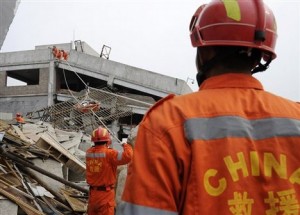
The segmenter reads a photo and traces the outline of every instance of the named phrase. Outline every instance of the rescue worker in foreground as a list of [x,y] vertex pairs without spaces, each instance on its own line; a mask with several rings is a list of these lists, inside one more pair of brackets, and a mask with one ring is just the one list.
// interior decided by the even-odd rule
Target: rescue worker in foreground
[[158,102],[147,113],[140,124],[135,145],[133,160],[129,166],[127,180],[122,198],[124,202],[117,210],[117,215],[195,215],[220,214],[224,215],[239,214],[247,215],[278,214],[300,214],[300,107],[297,103],[264,91],[262,84],[251,75],[256,72],[265,70],[275,57],[276,24],[273,12],[260,0],[213,0],[209,4],[201,6],[193,16],[190,26],[190,36],[193,46],[197,48],[196,64],[198,69],[197,80],[200,87],[198,92],[180,96],[171,95]]
[[90,186],[89,198],[88,205],[88,215],[113,215],[115,207],[115,192],[116,176],[117,166],[126,164],[130,162],[133,154],[132,148],[129,144],[123,143],[123,151],[119,151],[112,149],[108,147],[111,143],[111,138],[108,130],[102,127],[93,130],[91,139],[95,145],[86,151],[86,178],[87,182]]

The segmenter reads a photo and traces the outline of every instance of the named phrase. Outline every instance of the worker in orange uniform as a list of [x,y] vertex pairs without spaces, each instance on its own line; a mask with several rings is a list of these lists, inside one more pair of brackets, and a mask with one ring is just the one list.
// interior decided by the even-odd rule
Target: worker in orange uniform
[[24,123],[24,119],[21,113],[16,113],[16,117],[15,118],[18,123]]
[[60,52],[60,50],[55,46],[53,46],[52,51],[53,56],[56,58],[58,58],[58,56]]
[[297,103],[265,91],[261,83],[251,75],[257,72],[265,70],[276,56],[275,51],[276,35],[276,23],[272,11],[260,0],[213,0],[209,4],[199,7],[190,22],[190,36],[193,47],[197,47],[196,65],[198,70],[197,79],[200,91],[186,95],[176,96],[170,95],[156,103],[148,112],[139,126],[133,160],[129,166],[127,179],[122,198],[125,202],[117,208],[117,215],[204,215],[213,214],[232,215],[242,214],[246,215],[271,214],[300,214],[300,107]]
[[16,113],[16,115],[15,119],[17,122],[18,127],[22,130],[21,131],[23,130],[23,125],[25,122],[23,117],[21,113]]
[[56,46],[53,46],[52,51],[53,56],[59,60],[68,60],[68,54],[69,56],[68,52],[67,52],[63,50],[58,49]]
[[63,60],[68,60],[68,52],[67,52],[63,50],[61,50],[61,54],[62,52],[61,56]]
[[91,139],[95,145],[86,151],[86,178],[87,182],[90,186],[89,198],[88,205],[88,215],[113,215],[115,207],[115,192],[116,176],[117,166],[126,164],[130,162],[132,157],[133,153],[132,147],[127,143],[122,144],[123,148],[123,151],[119,151],[112,149],[108,147],[111,143],[111,138],[108,130],[102,127],[93,130]]

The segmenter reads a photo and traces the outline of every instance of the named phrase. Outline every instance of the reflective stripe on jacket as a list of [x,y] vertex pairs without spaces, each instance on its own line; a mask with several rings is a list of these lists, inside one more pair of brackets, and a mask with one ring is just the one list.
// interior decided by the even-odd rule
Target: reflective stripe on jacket
[[103,186],[114,185],[116,182],[116,174],[117,166],[129,163],[131,160],[133,152],[131,146],[128,144],[124,144],[123,151],[119,151],[109,148],[105,145],[96,146],[89,148],[86,152],[86,177],[87,183],[91,186]]
[[224,74],[207,79],[201,86],[199,92],[181,96],[169,96],[155,104],[148,112],[140,125],[135,146],[135,155],[129,169],[123,196],[124,203],[117,210],[118,215],[146,215],[150,214],[163,215],[189,215],[220,214],[224,215],[237,214],[300,214],[300,106],[296,103],[264,91],[260,82],[250,75],[238,74]]

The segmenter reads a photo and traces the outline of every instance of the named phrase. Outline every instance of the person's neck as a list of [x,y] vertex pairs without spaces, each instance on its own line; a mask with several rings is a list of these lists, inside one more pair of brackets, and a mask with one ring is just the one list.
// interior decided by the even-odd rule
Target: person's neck
[[240,71],[233,70],[223,69],[214,68],[214,69],[209,70],[211,71],[207,71],[207,75],[206,76],[207,78],[219,75],[231,73],[243,74],[252,75],[251,71],[245,70],[242,71],[238,70]]
[[107,146],[107,144],[95,144],[94,146],[96,147]]

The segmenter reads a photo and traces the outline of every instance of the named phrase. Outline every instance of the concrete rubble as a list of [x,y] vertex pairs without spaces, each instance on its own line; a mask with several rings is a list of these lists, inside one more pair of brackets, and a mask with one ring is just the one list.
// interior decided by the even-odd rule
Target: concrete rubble
[[[18,125],[14,122],[0,120],[0,215],[15,215],[28,214],[32,215],[47,214],[72,214],[76,215],[85,214],[87,206],[88,194],[88,186],[85,181],[85,152],[92,144],[90,140],[90,136],[82,132],[66,131],[55,128],[49,123],[40,121],[28,120],[23,125]],[[127,165],[118,167],[118,184],[116,190],[116,200],[119,204],[127,173]]]

